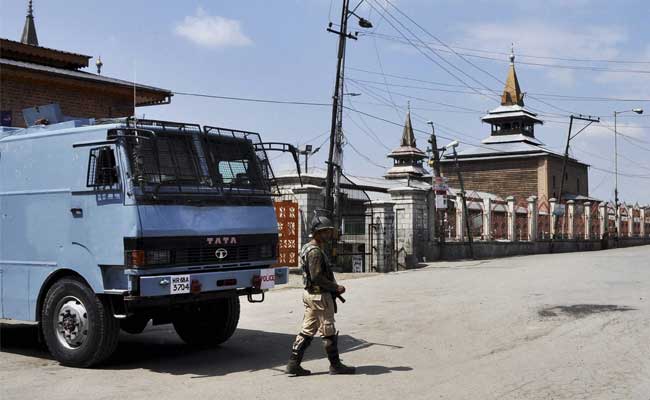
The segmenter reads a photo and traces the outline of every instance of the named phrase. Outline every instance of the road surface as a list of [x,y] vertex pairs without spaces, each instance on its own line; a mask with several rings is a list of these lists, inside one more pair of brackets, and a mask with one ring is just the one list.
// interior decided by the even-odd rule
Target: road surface
[[242,303],[242,320],[234,337],[219,348],[204,351],[192,350],[180,341],[170,326],[149,327],[142,335],[123,334],[117,352],[108,364],[89,370],[66,368],[55,363],[36,343],[33,328],[3,325],[0,361],[0,399],[186,399],[398,399],[650,399],[650,246],[596,252],[542,255],[480,261],[431,263],[427,268],[345,281],[347,302],[337,315],[343,362],[358,366],[357,376],[329,376],[320,340],[313,341],[304,366],[316,373],[313,377],[291,378],[281,373],[302,317],[300,289],[274,290],[263,304]]

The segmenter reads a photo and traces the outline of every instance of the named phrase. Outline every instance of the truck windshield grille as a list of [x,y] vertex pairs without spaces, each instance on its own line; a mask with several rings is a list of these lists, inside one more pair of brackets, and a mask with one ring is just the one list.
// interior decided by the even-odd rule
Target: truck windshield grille
[[199,126],[164,122],[138,120],[134,128],[118,129],[112,131],[109,136],[124,139],[133,175],[134,186],[139,187],[143,194],[151,194],[154,200],[180,193],[206,196],[223,195],[248,196],[269,195],[272,173],[264,151],[256,151],[254,144],[260,142],[258,134],[219,128],[205,127],[203,132]]

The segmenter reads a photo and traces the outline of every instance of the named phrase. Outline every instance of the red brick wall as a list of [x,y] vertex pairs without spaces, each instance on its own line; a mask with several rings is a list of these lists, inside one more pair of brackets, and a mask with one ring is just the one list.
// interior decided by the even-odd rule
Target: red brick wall
[[[528,197],[532,195],[547,199],[558,195],[560,188],[560,178],[562,167],[562,158],[544,156],[515,159],[489,160],[479,161],[460,161],[460,167],[467,192],[473,190],[494,193],[504,198],[511,195],[518,197]],[[568,178],[565,184],[564,193],[579,194],[588,196],[588,169],[586,165],[573,162],[568,162],[567,171]],[[448,178],[449,185],[455,188],[460,188],[454,163],[445,163],[441,165],[442,174]],[[578,191],[577,183],[578,178],[581,183]],[[555,176],[555,187],[553,187],[553,176]]]
[[21,109],[54,103],[59,104],[64,115],[83,118],[104,118],[129,116],[133,114],[133,107],[132,98],[126,90],[122,92],[103,90],[87,85],[70,82],[58,78],[48,79],[28,79],[2,71],[0,75],[0,111],[12,111],[12,126],[25,127]]
[[[567,179],[564,186],[564,193],[577,194],[588,196],[588,169],[586,165],[573,162],[568,162],[566,171]],[[548,177],[547,194],[548,198],[557,197],[559,195],[560,189],[563,160],[559,158],[549,157],[546,162],[546,173]],[[555,188],[553,185],[553,176],[555,176]],[[580,187],[578,189],[578,179]]]
[[[517,159],[470,161],[460,162],[460,167],[466,191],[481,191],[494,193],[504,198],[511,195],[521,197],[527,197],[538,194],[538,156],[525,159]],[[456,188],[460,187],[454,163],[444,163],[441,168],[443,176],[447,177],[450,186]]]

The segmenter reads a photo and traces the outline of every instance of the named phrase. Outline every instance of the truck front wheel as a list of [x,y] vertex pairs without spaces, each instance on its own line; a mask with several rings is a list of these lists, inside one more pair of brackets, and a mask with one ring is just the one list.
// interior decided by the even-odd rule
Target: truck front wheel
[[112,316],[109,302],[97,296],[85,283],[73,278],[63,278],[53,284],[46,294],[41,315],[41,327],[46,344],[53,357],[64,365],[78,367],[89,367],[103,361],[113,353],[117,345],[119,332],[119,321]]
[[220,344],[229,339],[235,331],[238,323],[240,312],[240,304],[238,296],[231,296],[214,302],[200,305],[191,310],[182,312],[175,316],[173,320],[173,325],[175,330],[185,343],[195,346],[212,346]]

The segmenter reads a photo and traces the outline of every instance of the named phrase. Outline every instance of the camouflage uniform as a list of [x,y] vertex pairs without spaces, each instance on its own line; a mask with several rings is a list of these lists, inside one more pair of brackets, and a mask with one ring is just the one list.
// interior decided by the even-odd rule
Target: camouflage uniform
[[339,357],[338,344],[338,333],[336,332],[334,315],[336,311],[335,297],[337,292],[338,286],[326,255],[320,247],[312,243],[308,243],[301,248],[300,257],[302,265],[305,288],[303,295],[303,302],[305,310],[301,332],[297,336],[292,347],[292,352],[286,372],[293,375],[309,375],[310,371],[302,369],[300,365],[306,349],[318,331],[323,338],[323,344],[330,363],[330,374],[354,374],[356,369],[343,365]]
[[328,259],[324,252],[315,244],[308,243],[302,247],[300,255],[303,266],[303,281],[305,285],[305,289],[303,293],[303,303],[305,307],[305,311],[301,333],[303,336],[314,337],[318,331],[324,337],[332,336],[336,334],[335,323],[335,307],[333,295],[337,292],[338,285],[336,281],[329,265]]

